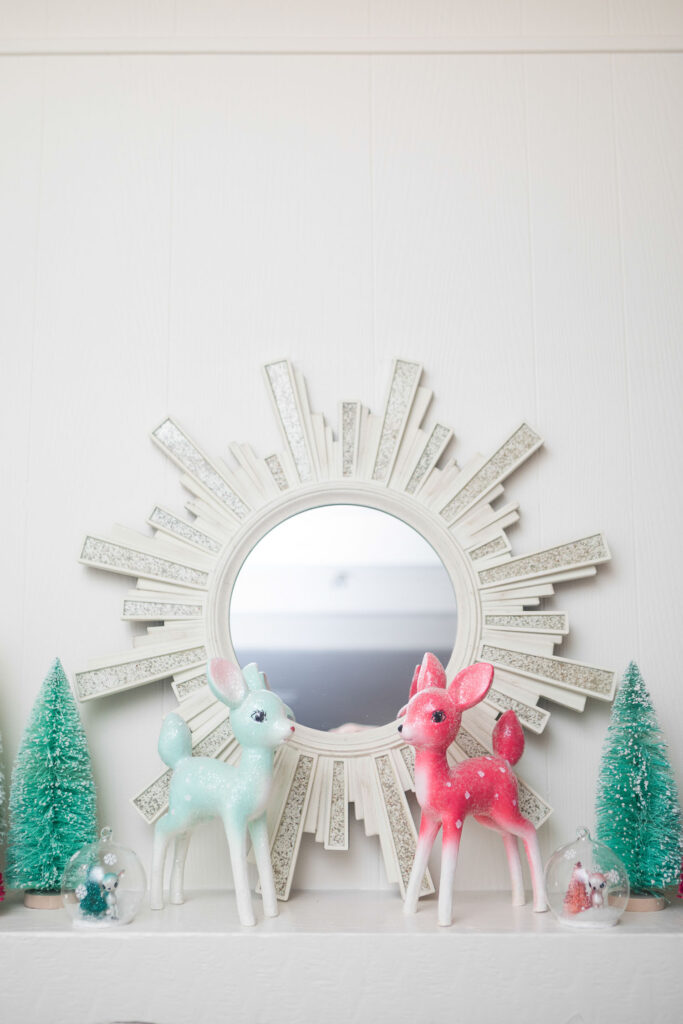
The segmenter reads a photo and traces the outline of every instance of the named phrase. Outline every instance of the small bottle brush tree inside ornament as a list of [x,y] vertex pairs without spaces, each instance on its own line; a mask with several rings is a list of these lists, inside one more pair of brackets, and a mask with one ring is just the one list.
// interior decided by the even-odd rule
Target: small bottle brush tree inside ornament
[[637,665],[632,661],[627,669],[613,705],[608,730],[603,749],[596,799],[597,836],[621,858],[628,873],[632,895],[628,910],[661,910],[667,904],[656,891],[679,883],[683,842],[683,829],[676,783],[668,758],[666,743],[659,726],[651,698]]
[[86,738],[75,701],[62,665],[58,658],[52,665],[34,705],[22,739],[12,773],[9,808],[6,885],[10,888],[25,890],[24,905],[42,909],[61,909],[60,886],[66,862],[84,843],[92,843],[96,836],[96,796]]
[[112,829],[107,827],[102,829],[100,841],[85,846],[74,854],[68,862],[62,880],[62,900],[75,926],[102,928],[129,923],[136,916],[145,895],[146,881],[144,870],[138,857],[133,851],[112,841]]
[[601,928],[615,925],[625,910],[629,895],[629,882],[625,866],[613,851],[601,842],[593,840],[588,830],[582,827],[577,830],[576,840],[560,848],[552,855],[546,867],[546,883],[548,904],[560,923],[567,926],[589,928]]

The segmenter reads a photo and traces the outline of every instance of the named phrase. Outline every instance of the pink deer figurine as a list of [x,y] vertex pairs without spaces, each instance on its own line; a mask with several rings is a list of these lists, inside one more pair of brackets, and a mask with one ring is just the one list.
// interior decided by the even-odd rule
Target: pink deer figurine
[[471,758],[450,769],[445,753],[460,729],[462,712],[483,700],[490,687],[494,668],[482,662],[462,670],[447,688],[445,670],[433,654],[427,653],[414,675],[408,703],[398,714],[405,719],[398,727],[404,740],[415,748],[415,773],[416,793],[422,811],[417,849],[407,889],[404,912],[416,913],[420,886],[438,830],[443,826],[443,846],[437,922],[444,926],[451,925],[454,877],[463,823],[470,813],[480,823],[502,834],[511,874],[513,906],[523,905],[526,900],[516,836],[522,836],[531,873],[535,911],[542,912],[547,909],[543,870],[535,827],[519,812],[517,779],[511,768],[520,758],[524,745],[522,730],[513,711],[507,711],[498,722],[493,733],[494,755]]
[[601,872],[593,872],[588,874],[587,879],[587,888],[591,907],[595,909],[600,909],[604,908],[606,891],[609,881],[608,875]]

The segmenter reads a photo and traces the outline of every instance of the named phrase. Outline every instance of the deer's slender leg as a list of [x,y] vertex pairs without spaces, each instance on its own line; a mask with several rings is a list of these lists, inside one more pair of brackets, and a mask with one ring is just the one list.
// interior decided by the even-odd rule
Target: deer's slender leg
[[513,833],[503,833],[503,840],[507,856],[511,880],[512,894],[512,906],[523,906],[526,901],[521,863],[517,838]]
[[235,824],[225,817],[224,825],[229,846],[238,914],[241,924],[245,926],[253,926],[256,922],[252,905],[248,879],[247,862],[247,832],[246,823],[239,823]]
[[164,869],[168,844],[175,834],[179,831],[170,813],[168,811],[155,825],[152,865],[152,873],[150,883],[150,907],[154,910],[163,909],[164,903],[163,899]]
[[441,870],[438,909],[438,922],[440,926],[450,926],[452,922],[452,912],[454,881],[462,829],[462,820],[458,819],[455,823],[444,821]]
[[190,832],[187,831],[176,836],[174,843],[171,877],[170,882],[170,892],[169,896],[171,904],[178,905],[184,903],[184,872],[185,864],[190,838]]
[[522,836],[531,874],[533,894],[533,908],[535,912],[544,912],[548,909],[543,868],[537,834],[535,828],[530,822],[525,822],[526,826]]
[[505,827],[511,833],[522,838],[530,870],[533,893],[533,908],[535,912],[545,912],[547,908],[547,902],[543,868],[537,834],[535,829],[531,822],[526,819],[517,811],[505,818]]
[[414,914],[417,910],[419,895],[423,877],[427,868],[429,856],[440,827],[440,822],[432,818],[423,812],[421,819],[418,839],[415,856],[405,896],[404,909],[404,914]]
[[266,817],[265,813],[249,823],[249,828],[261,886],[264,915],[268,917],[278,917],[278,909],[270,853],[270,845],[267,832]]
[[523,877],[518,845],[516,836],[509,832],[488,815],[484,814],[476,814],[475,819],[482,825],[497,832],[502,836],[506,851],[511,879],[512,895],[512,906],[523,906],[526,901]]

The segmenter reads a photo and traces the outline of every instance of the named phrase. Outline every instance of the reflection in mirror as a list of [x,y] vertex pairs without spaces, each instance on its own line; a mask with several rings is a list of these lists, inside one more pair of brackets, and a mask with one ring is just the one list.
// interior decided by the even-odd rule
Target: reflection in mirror
[[332,505],[304,511],[279,524],[258,543],[244,561],[233,590],[229,616],[232,643],[240,665],[256,660],[278,694],[292,707],[299,723],[322,730],[338,729],[352,722],[368,728],[391,720],[405,701],[414,669],[428,649],[447,665],[455,640],[457,625],[456,601],[449,575],[436,553],[420,534],[396,517],[374,509],[351,505]]

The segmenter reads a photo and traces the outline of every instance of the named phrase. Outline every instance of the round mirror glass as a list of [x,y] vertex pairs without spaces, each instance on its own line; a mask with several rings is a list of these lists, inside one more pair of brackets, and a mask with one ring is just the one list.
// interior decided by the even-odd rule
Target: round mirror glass
[[304,511],[276,526],[255,546],[245,560],[233,588],[229,617],[233,648],[241,666],[255,660],[267,674],[271,686],[293,710],[299,723],[322,730],[352,730],[381,725],[391,720],[406,701],[414,669],[428,649],[447,665],[455,642],[457,619],[455,594],[448,573],[432,547],[414,529],[392,515],[374,509],[352,505],[333,505]]

